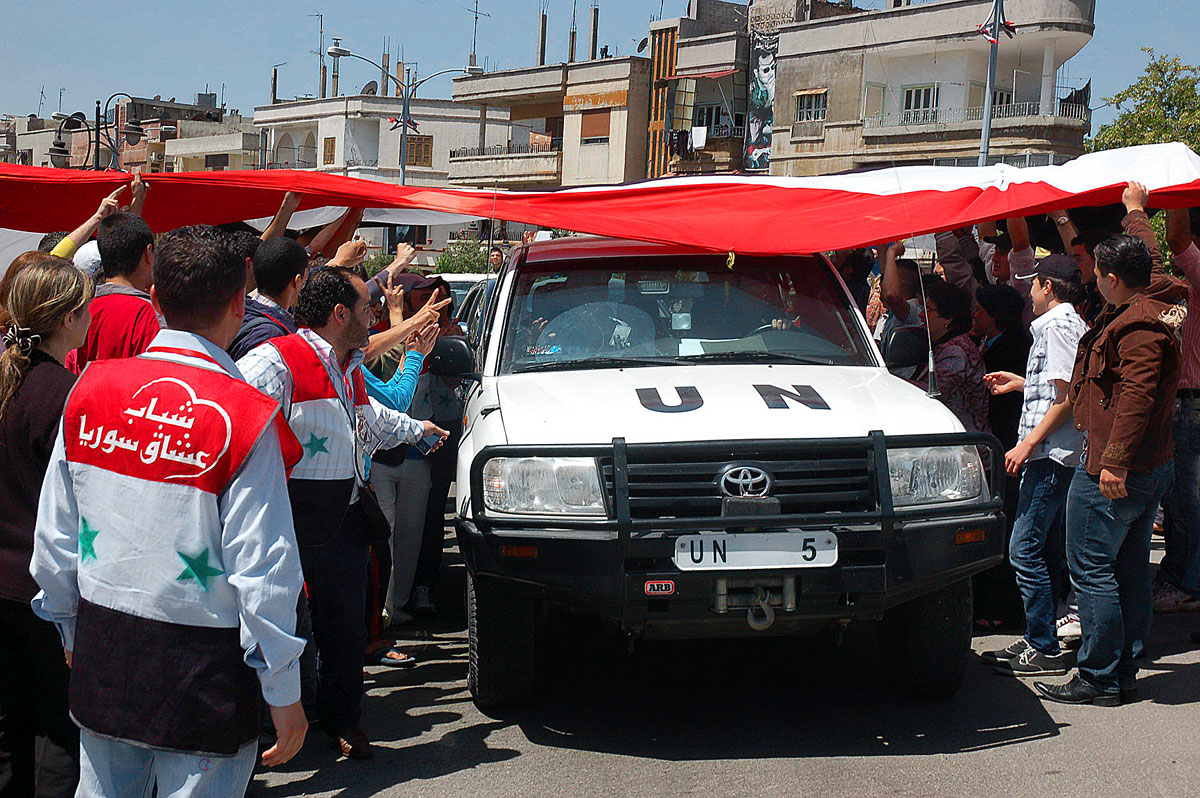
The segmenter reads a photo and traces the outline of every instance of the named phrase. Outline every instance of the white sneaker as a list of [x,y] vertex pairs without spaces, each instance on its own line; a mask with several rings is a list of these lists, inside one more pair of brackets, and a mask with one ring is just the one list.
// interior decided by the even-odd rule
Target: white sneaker
[[1056,620],[1056,631],[1057,637],[1061,640],[1081,637],[1081,627],[1079,616],[1074,613],[1069,613]]

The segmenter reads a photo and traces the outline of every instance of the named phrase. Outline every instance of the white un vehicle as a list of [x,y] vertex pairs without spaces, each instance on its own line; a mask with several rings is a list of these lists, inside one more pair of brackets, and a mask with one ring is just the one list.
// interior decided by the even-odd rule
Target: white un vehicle
[[970,576],[999,562],[1003,544],[1001,449],[993,437],[967,433],[944,405],[888,371],[842,281],[822,256],[728,257],[686,248],[598,238],[577,238],[535,243],[515,250],[497,278],[475,286],[468,338],[444,339],[430,361],[435,373],[464,378],[467,400],[457,479],[457,539],[468,569],[469,687],[477,704],[494,708],[528,701],[536,689],[535,652],[544,610],[557,608],[603,616],[636,638],[808,634],[855,621],[875,622],[895,679],[910,692],[931,697],[952,694],[961,683],[969,652],[972,623]]

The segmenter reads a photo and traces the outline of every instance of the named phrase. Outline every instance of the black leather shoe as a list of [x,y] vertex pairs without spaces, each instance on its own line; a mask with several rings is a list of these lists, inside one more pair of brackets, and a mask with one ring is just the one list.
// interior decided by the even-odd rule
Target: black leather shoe
[[997,650],[985,651],[980,654],[980,658],[987,664],[993,664],[1014,660],[1018,658],[1028,650],[1033,650],[1027,641],[1022,637],[1003,649]]
[[1125,705],[1139,702],[1141,699],[1140,690],[1135,686],[1134,688],[1122,688],[1119,693],[1120,704]]
[[1110,707],[1117,706],[1121,698],[1119,693],[1104,693],[1091,686],[1075,675],[1068,682],[1061,684],[1048,684],[1040,682],[1034,682],[1034,686],[1042,698],[1059,703],[1076,705],[1087,704]]

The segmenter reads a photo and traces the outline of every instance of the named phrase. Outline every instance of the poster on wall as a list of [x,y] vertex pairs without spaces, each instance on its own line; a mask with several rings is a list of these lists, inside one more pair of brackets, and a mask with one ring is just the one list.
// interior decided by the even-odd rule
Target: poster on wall
[[779,38],[779,33],[756,33],[751,33],[750,75],[747,108],[746,138],[743,159],[743,168],[748,171],[765,171],[769,170],[776,80],[776,60]]

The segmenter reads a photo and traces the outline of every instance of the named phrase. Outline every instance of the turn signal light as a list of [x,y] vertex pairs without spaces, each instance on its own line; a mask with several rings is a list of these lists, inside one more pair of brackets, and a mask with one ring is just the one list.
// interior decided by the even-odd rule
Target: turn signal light
[[538,549],[536,545],[501,545],[500,550],[501,557],[505,558],[520,559],[536,559],[538,555]]
[[955,544],[960,545],[985,542],[986,538],[986,530],[982,529],[958,531],[955,536]]

